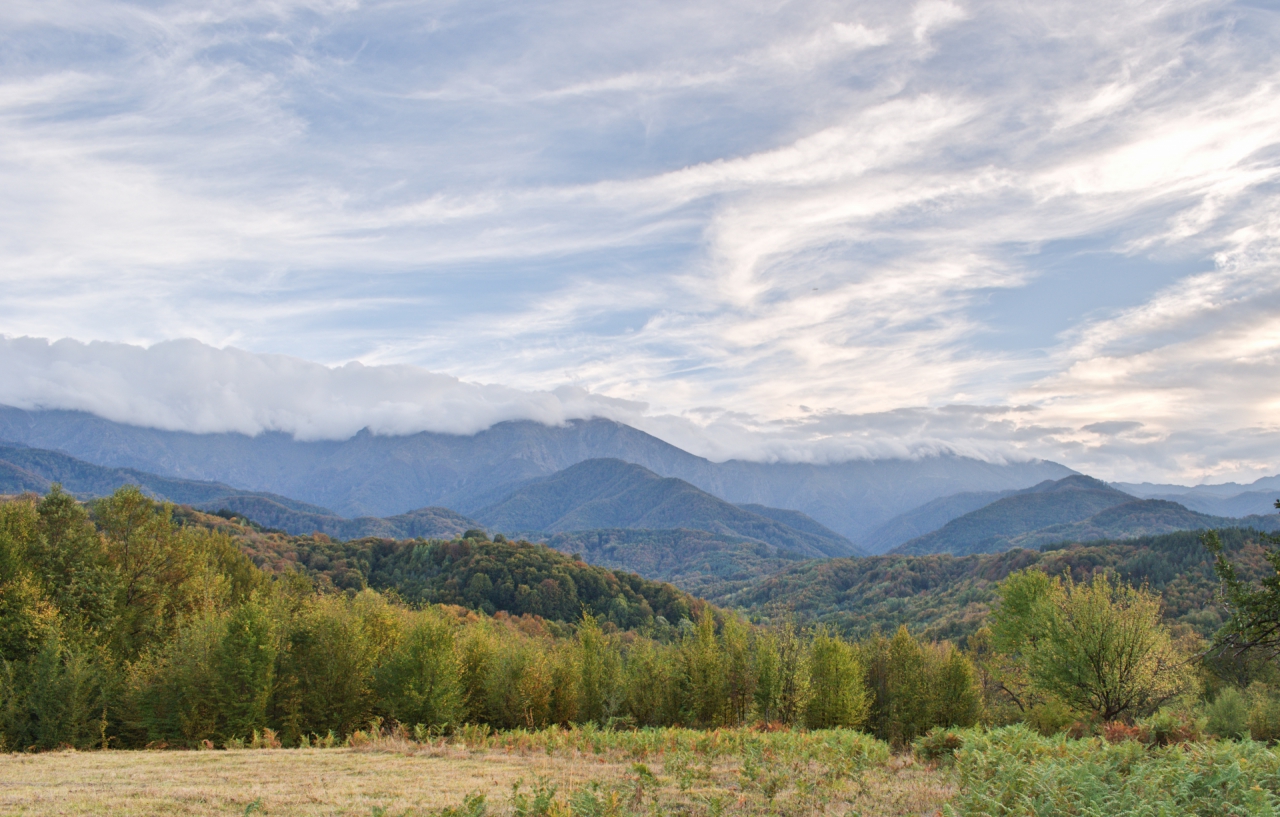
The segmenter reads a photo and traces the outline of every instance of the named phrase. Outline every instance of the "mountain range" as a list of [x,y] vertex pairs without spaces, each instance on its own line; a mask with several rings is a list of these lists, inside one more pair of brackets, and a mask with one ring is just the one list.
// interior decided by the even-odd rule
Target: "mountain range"
[[[157,474],[130,465],[96,464],[63,453],[17,443],[0,445],[0,492],[43,491],[55,481],[82,498],[106,494],[123,484],[137,484],[154,497],[249,519],[259,526],[305,536],[317,531],[337,540],[449,539],[473,528],[541,540],[566,553],[581,553],[591,562],[632,571],[718,597],[784,570],[799,560],[863,555],[890,550],[897,554],[970,554],[1101,539],[1118,539],[1200,528],[1243,526],[1268,531],[1280,527],[1280,515],[1232,517],[1204,513],[1167,499],[1143,498],[1048,462],[1001,466],[954,457],[817,465],[743,463],[711,463],[622,424],[597,419],[553,427],[507,422],[472,437],[431,434],[387,438],[365,432],[345,442],[307,443],[270,435],[198,435],[134,428],[76,412],[26,412],[0,407],[0,435],[55,438],[106,457],[157,462],[184,473],[229,471],[237,479],[224,481]],[[1272,497],[1271,478],[1246,486],[1136,486],[1139,493],[1251,510]],[[385,515],[351,515],[359,497],[395,492],[402,500],[446,491],[454,505],[431,504]],[[856,540],[805,512],[801,506],[829,509],[842,496],[841,520],[863,526]],[[263,489],[246,480],[274,473],[280,482],[315,491],[302,499]],[[632,456],[723,486],[720,493],[627,459]],[[1002,482],[1016,485],[927,496],[950,485],[981,486]],[[348,502],[336,510],[314,501],[320,495]],[[791,497],[782,507],[759,501],[759,495]],[[922,495],[927,499],[887,517],[887,511]],[[1016,481],[1048,471],[1054,475],[1027,486]],[[584,457],[586,453],[621,450],[629,456]]]
[[997,464],[949,454],[908,459],[859,460],[828,464],[709,461],[626,425],[603,419],[572,421],[560,427],[527,421],[503,422],[470,437],[426,432],[403,436],[376,435],[366,431],[342,441],[302,441],[278,432],[252,436],[231,433],[199,434],[139,427],[113,422],[82,411],[28,410],[0,406],[0,440],[61,451],[82,460],[111,468],[131,468],[171,478],[217,482],[256,492],[292,497],[347,518],[392,516],[423,507],[443,506],[468,516],[498,501],[528,481],[545,477],[588,459],[613,458],[641,465],[661,476],[678,478],[728,502],[797,510],[856,543],[861,537],[894,517],[930,501],[964,491],[1005,491],[1071,475],[1071,469],[1045,460]]
[[222,483],[167,478],[134,469],[113,469],[87,463],[59,452],[9,445],[0,447],[0,493],[45,492],[55,481],[80,498],[106,495],[124,485],[136,484],[153,497],[209,511],[230,511],[259,525],[297,535],[319,532],[341,541],[372,537],[399,540],[418,538],[453,538],[469,529],[488,527],[491,531],[539,536],[570,530],[655,528],[670,529],[677,539],[701,539],[706,535],[724,535],[732,552],[753,553],[763,544],[776,559],[817,558],[862,554],[851,542],[799,512],[761,506],[737,507],[680,480],[660,477],[640,466],[611,459],[585,461],[545,479],[530,481],[472,519],[442,507],[427,507],[389,517],[343,518],[326,509],[273,494],[244,492]]
[[614,528],[635,529],[685,528],[754,540],[810,558],[865,555],[850,541],[799,512],[754,505],[741,507],[729,503],[677,478],[661,477],[643,466],[608,458],[587,460],[550,476],[524,485],[499,502],[477,511],[473,516],[491,530],[517,534],[541,534]]

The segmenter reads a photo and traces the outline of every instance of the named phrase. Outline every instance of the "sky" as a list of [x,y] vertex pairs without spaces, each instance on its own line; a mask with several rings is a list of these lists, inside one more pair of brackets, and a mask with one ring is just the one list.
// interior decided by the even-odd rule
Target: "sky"
[[0,17],[0,402],[24,407],[79,408],[125,422],[196,431],[287,431],[306,439],[339,438],[358,431],[471,433],[500,420],[604,416],[630,423],[705,457],[818,461],[955,452],[994,460],[1045,457],[1106,479],[1192,483],[1250,479],[1280,472],[1280,2],[740,2],[438,2],[331,0],[149,2],[6,0]]

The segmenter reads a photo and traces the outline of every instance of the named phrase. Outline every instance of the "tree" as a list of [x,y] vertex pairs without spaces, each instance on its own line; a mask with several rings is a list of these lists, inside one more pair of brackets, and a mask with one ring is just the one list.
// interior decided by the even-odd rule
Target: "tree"
[[1053,696],[1075,710],[1091,712],[1103,721],[1128,718],[1151,711],[1183,691],[1191,680],[1185,661],[1174,647],[1169,632],[1161,623],[1159,598],[1147,591],[1112,580],[1100,573],[1086,584],[1037,579],[1025,573],[1011,575],[1001,587],[1002,607],[992,628],[994,642],[1005,649],[1015,648],[1031,690]]
[[863,680],[863,670],[853,647],[838,637],[832,635],[823,628],[816,633],[811,644],[809,661],[811,694],[805,713],[806,725],[812,729],[859,726],[866,718],[869,706],[869,699]]
[[[1261,543],[1273,545],[1264,556],[1273,569],[1272,575],[1263,579],[1254,586],[1240,579],[1234,567],[1227,558],[1220,538],[1216,530],[1204,533],[1202,541],[1215,558],[1214,570],[1221,583],[1222,595],[1229,618],[1214,640],[1220,652],[1231,652],[1238,656],[1251,653],[1272,657],[1280,655],[1280,547],[1280,537],[1259,534]],[[1280,499],[1275,505],[1280,509]]]
[[983,655],[986,674],[984,682],[989,689],[1001,693],[1014,703],[1023,716],[1039,702],[1039,694],[1029,674],[1030,657],[1042,642],[1053,614],[1053,600],[1058,590],[1058,583],[1039,570],[1029,568],[1009,574],[999,586],[1000,604],[990,617],[990,624],[975,643]]
[[377,672],[377,688],[389,716],[404,724],[421,724],[432,728],[446,727],[458,722],[462,713],[462,687],[452,625],[439,613],[426,611],[418,614],[401,641]]
[[704,726],[715,726],[721,723],[728,705],[728,694],[725,671],[725,658],[715,631],[714,616],[708,611],[704,611],[694,632],[687,636],[682,646],[690,691],[689,710],[694,723]]

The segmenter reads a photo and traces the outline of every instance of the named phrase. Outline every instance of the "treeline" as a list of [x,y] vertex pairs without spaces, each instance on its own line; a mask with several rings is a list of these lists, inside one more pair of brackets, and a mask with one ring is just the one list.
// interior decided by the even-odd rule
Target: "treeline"
[[[0,504],[0,739],[6,749],[227,745],[267,732],[290,746],[339,738],[380,718],[431,732],[474,722],[504,729],[590,722],[613,727],[679,725],[709,727],[759,722],[811,727],[854,726],[903,743],[937,724],[971,725],[981,716],[980,686],[972,663],[950,644],[922,644],[906,632],[852,644],[823,629],[804,631],[789,623],[759,628],[708,606],[668,624],[669,632],[623,629],[587,611],[571,627],[534,615],[486,614],[451,605],[411,605],[371,589],[322,592],[301,572],[264,573],[223,532],[175,522],[170,509],[128,487],[86,508],[61,491]],[[428,576],[446,559],[475,564],[474,576],[487,576],[484,554],[499,544],[475,539],[400,549],[406,569]]]

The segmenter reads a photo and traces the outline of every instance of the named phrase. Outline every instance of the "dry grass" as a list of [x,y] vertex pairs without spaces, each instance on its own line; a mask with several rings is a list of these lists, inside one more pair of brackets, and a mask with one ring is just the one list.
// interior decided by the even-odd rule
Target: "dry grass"
[[378,740],[358,748],[220,751],[57,752],[38,755],[0,755],[0,813],[20,815],[242,815],[246,813],[269,815],[430,815],[461,802],[468,793],[484,793],[492,814],[507,814],[513,784],[522,780],[526,791],[540,779],[558,788],[562,806],[573,793],[595,785],[627,814],[825,814],[898,815],[935,814],[956,792],[951,774],[898,757],[843,776],[793,758],[750,779],[738,757],[650,756],[643,768],[623,753],[546,752],[503,749],[469,749],[464,745],[421,744],[400,740]]

